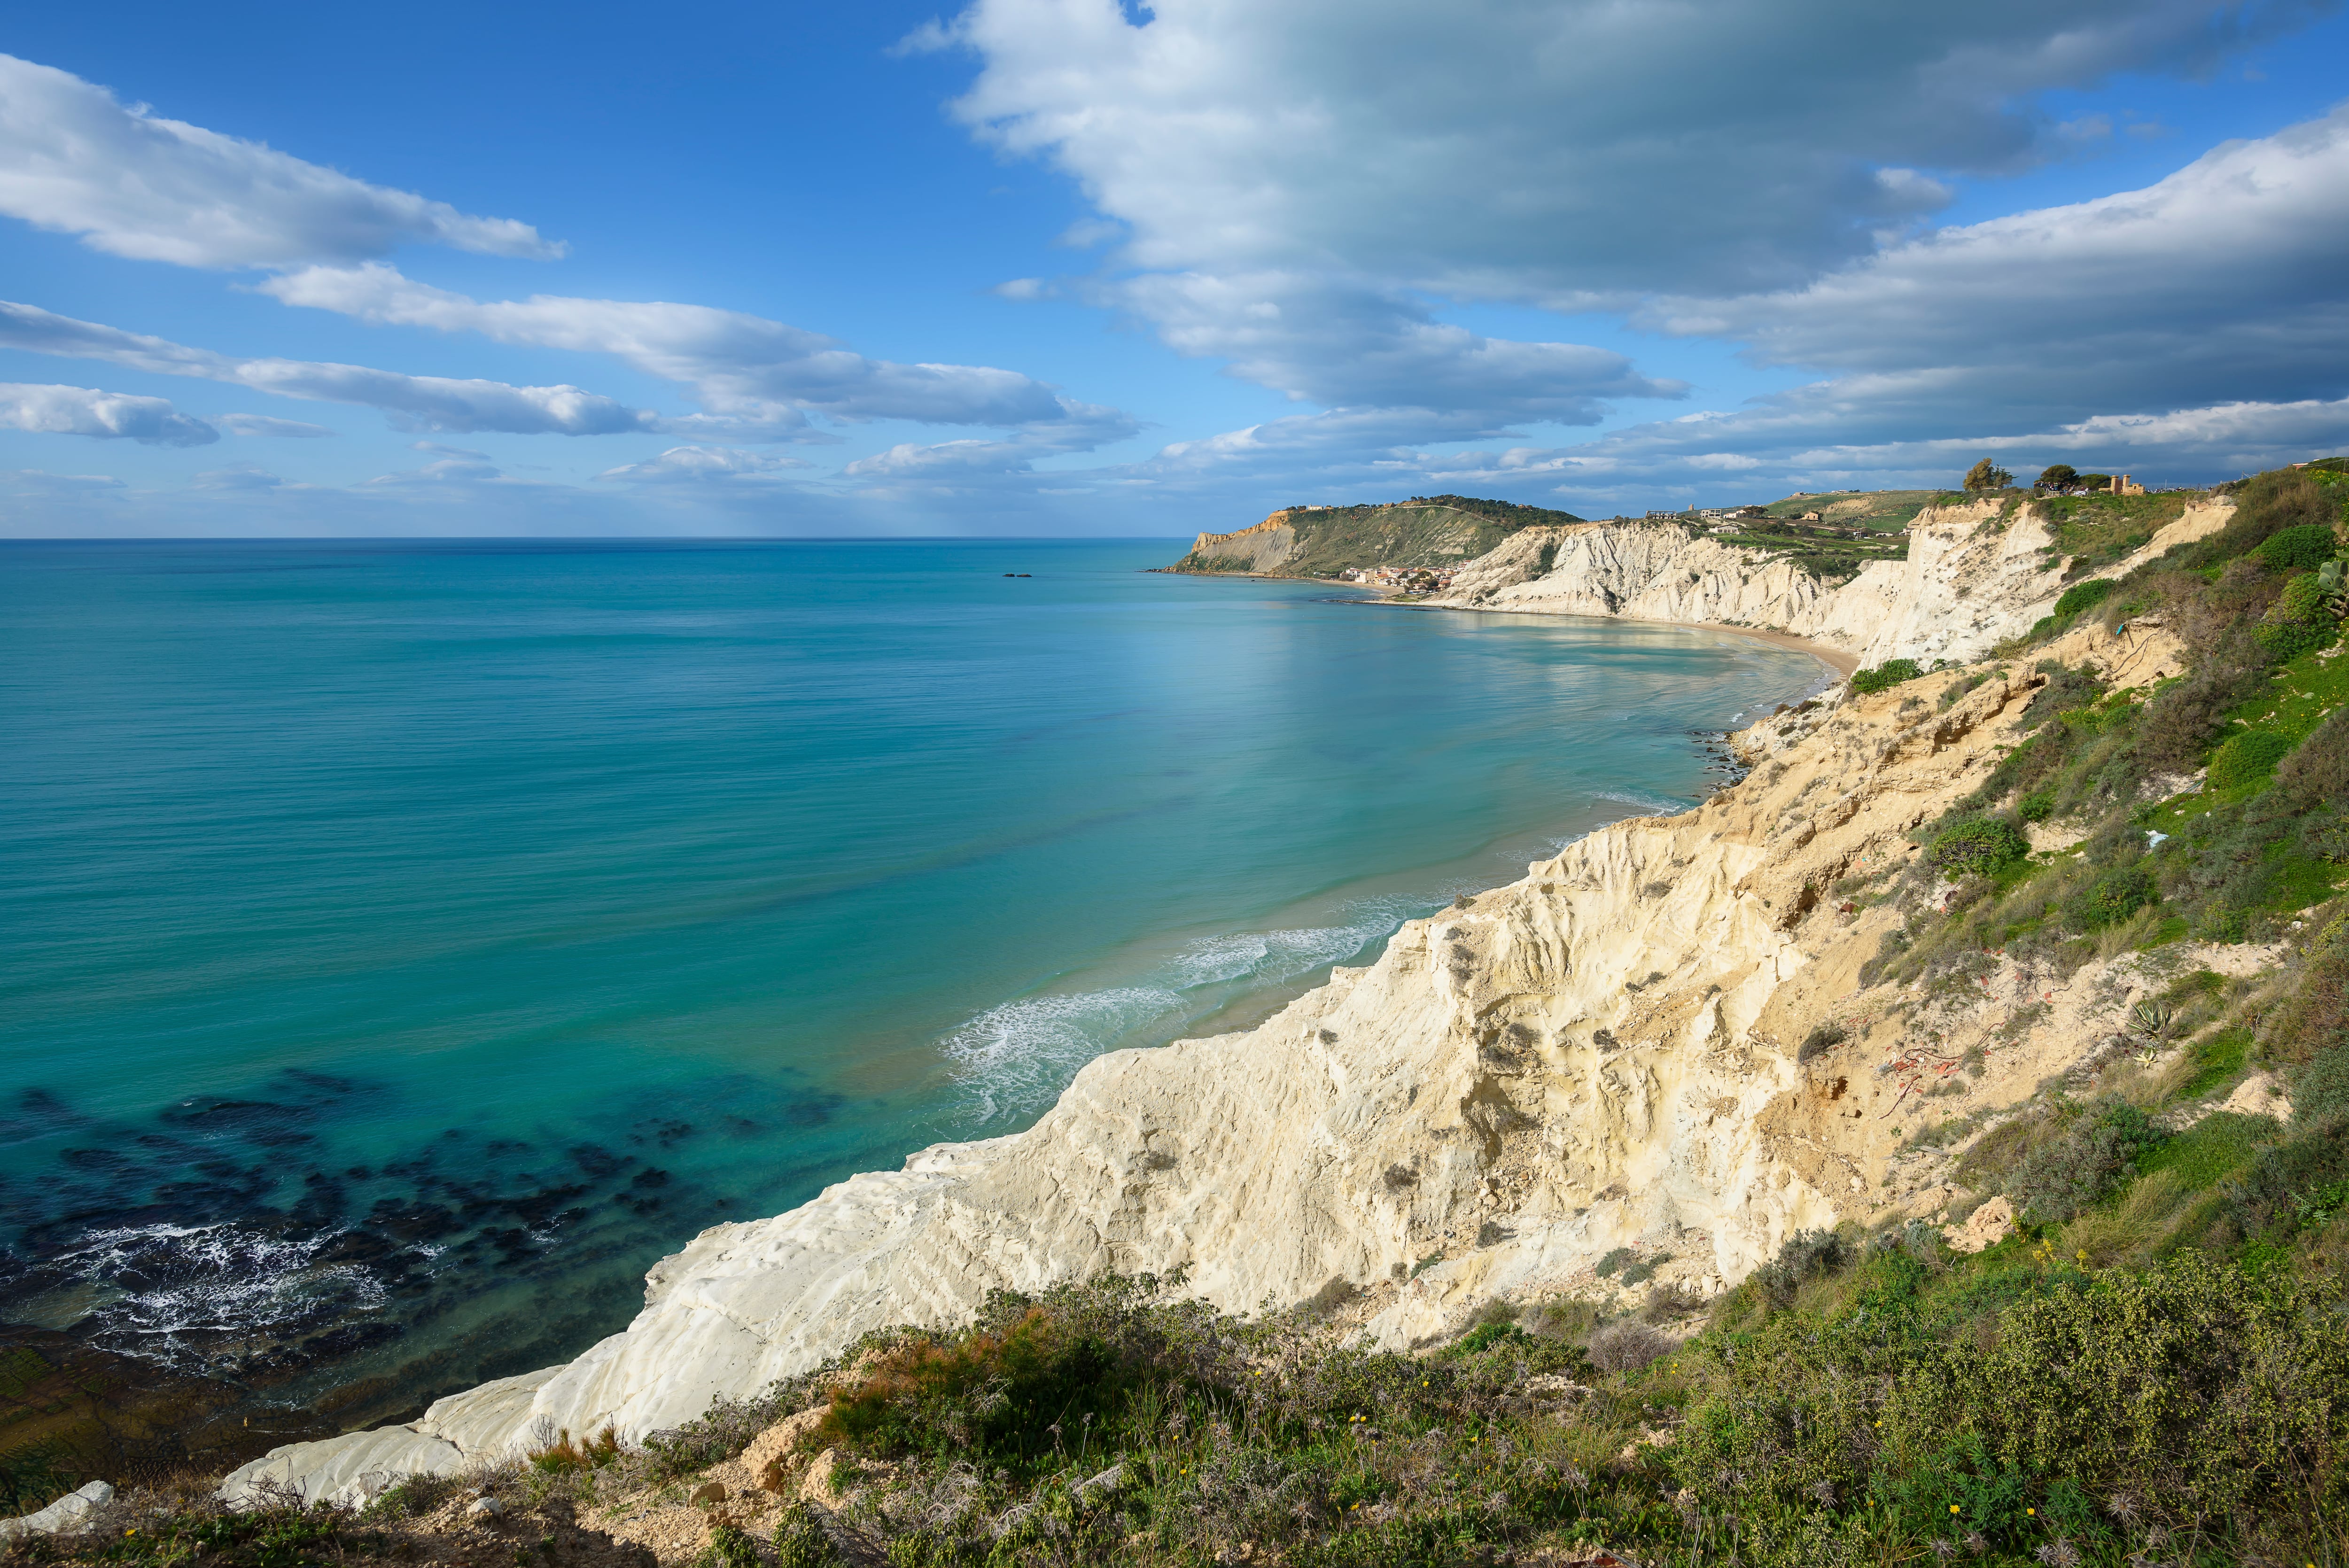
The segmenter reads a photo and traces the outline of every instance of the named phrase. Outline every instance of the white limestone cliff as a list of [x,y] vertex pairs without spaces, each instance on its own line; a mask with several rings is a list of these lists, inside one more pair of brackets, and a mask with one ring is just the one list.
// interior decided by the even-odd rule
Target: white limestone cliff
[[[1099,1057],[1027,1133],[922,1150],[898,1171],[859,1175],[777,1218],[714,1226],[653,1270],[637,1319],[572,1362],[439,1400],[419,1423],[278,1449],[229,1478],[231,1496],[272,1480],[316,1497],[359,1497],[404,1470],[443,1470],[611,1423],[631,1439],[820,1363],[871,1328],[963,1321],[994,1287],[1034,1288],[1109,1271],[1189,1271],[1191,1289],[1228,1309],[1347,1297],[1381,1343],[1405,1347],[1449,1331],[1493,1294],[1611,1290],[1591,1265],[1618,1246],[1671,1255],[1659,1278],[1704,1295],[1742,1278],[1795,1229],[1934,1208],[1935,1171],[1901,1151],[1906,1006],[1857,981],[1896,915],[1837,903],[1837,880],[1901,862],[1910,830],[1971,789],[2011,742],[2038,675],[1993,667],[1965,690],[1959,672],[1771,719],[1740,738],[1760,769],[1695,811],[1618,822],[1529,867],[1525,879],[1402,927],[1372,965],[1340,970],[1253,1031]],[[2089,1009],[2127,1005],[2127,978],[2074,988],[2020,1041],[1998,1040],[1985,1077],[1940,1106],[2015,1104],[2095,1035]],[[2049,651],[2137,686],[2178,668],[2176,642],[2142,624],[2122,638],[2085,627]],[[1932,1019],[1936,1037],[1959,1043],[1988,1026],[1960,1013]],[[1827,1019],[1847,1037],[1822,1053],[1799,1047]]]
[[[1772,629],[1853,654],[1864,666],[1907,656],[1926,664],[1976,660],[2050,613],[2067,584],[2063,560],[2039,509],[1984,499],[1923,510],[1911,525],[1907,560],[1872,562],[1841,585],[1829,586],[1777,553],[1730,545],[1681,525],[1599,523],[1526,529],[1456,571],[1450,593],[1427,603],[1453,607]],[[2231,498],[2198,500],[2131,556],[2095,574],[2116,577],[2224,525],[2234,511]]]

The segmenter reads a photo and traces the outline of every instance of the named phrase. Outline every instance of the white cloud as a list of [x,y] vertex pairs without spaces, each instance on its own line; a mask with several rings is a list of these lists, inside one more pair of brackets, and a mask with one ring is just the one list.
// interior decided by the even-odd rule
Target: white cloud
[[0,383],[0,427],[31,432],[72,434],[100,438],[129,438],[143,444],[189,447],[216,442],[220,434],[211,424],[177,413],[170,401],[158,397],[123,395],[72,386]]
[[985,366],[898,363],[864,357],[829,337],[751,315],[692,304],[535,295],[521,301],[484,302],[419,283],[379,263],[353,267],[311,267],[268,280],[259,287],[286,304],[329,310],[371,323],[476,333],[510,345],[611,354],[642,372],[686,387],[706,412],[661,421],[659,428],[680,434],[753,439],[788,438],[806,428],[806,410],[846,420],[895,418],[927,423],[1018,427],[1097,423],[1100,411],[1062,397],[1048,386],[1019,373]]
[[[1437,301],[1505,301],[1568,311],[1627,311],[1657,294],[1756,302],[1739,325],[1765,336],[1802,290],[1818,287],[1817,337],[1857,344],[1861,329],[1835,333],[1833,289],[1952,200],[1955,181],[2007,177],[2106,139],[2088,115],[2059,120],[2039,100],[2131,72],[2193,76],[2327,9],[2321,0],[2252,0],[2214,16],[2209,0],[2014,0],[1856,12],[1821,0],[1467,1],[1440,8],[1402,0],[977,0],[951,22],[916,30],[906,48],[967,47],[981,68],[955,111],[983,140],[1066,171],[1097,211],[1081,240],[1123,239],[1096,277],[1072,284],[1023,278],[998,287],[1009,298],[1078,295],[1133,314],[1180,353],[1224,360],[1232,375],[1333,408],[1478,414],[1485,436],[1525,421],[1595,422],[1619,399],[1674,394],[1617,355],[1568,343],[1495,340],[1444,322]],[[2033,428],[2083,407],[2054,381],[2019,418]],[[2216,400],[2180,366],[2180,400]],[[1953,391],[1940,407],[1969,414],[1983,402]],[[1432,422],[1404,439],[1450,439]]]
[[1877,235],[1946,201],[1943,176],[2006,174],[2069,151],[2074,139],[2031,99],[2126,72],[2203,72],[2244,41],[2271,34],[2325,9],[2313,0],[2231,5],[2215,24],[2209,0],[2010,0],[1854,10],[1817,0],[1573,0],[1537,5],[1498,0],[1160,0],[1144,9],[1112,0],[977,0],[952,23],[907,40],[912,46],[967,46],[983,67],[956,112],[1000,149],[1043,157],[1072,177],[1102,215],[1131,230],[1123,261],[1152,271],[1338,270],[1454,294],[1546,300],[1585,294],[1787,287],[1874,248]]
[[34,498],[123,490],[127,488],[120,479],[106,475],[64,475],[38,469],[0,470],[0,490],[19,497]]
[[1525,418],[1589,424],[1602,418],[1609,397],[1676,397],[1686,390],[1681,383],[1640,377],[1621,354],[1578,345],[1495,340],[1437,320],[1425,304],[1370,282],[1290,272],[1151,273],[1095,291],[1153,322],[1164,340],[1185,355],[1226,359],[1232,374],[1307,402],[1481,411],[1493,425]]
[[770,480],[790,470],[804,470],[814,466],[803,460],[778,454],[752,452],[738,449],[689,445],[668,449],[657,456],[607,469],[596,476],[597,480],[655,485],[704,485]]
[[224,469],[202,471],[194,475],[191,482],[195,489],[212,492],[232,491],[269,491],[280,488],[285,481],[255,465],[240,464]]
[[1722,335],[1746,343],[1758,360],[1907,379],[1930,407],[1962,411],[2003,403],[2025,427],[2067,409],[2135,410],[2245,399],[2288,400],[2341,391],[2349,340],[2349,106],[2265,139],[2225,143],[2152,187],[1941,231],[1893,247],[1798,290],[1719,299],[1661,299],[1643,313],[1646,324],[1677,334]]
[[147,371],[211,379],[296,398],[357,404],[384,410],[396,427],[457,433],[481,431],[533,434],[597,435],[657,428],[657,417],[572,386],[519,387],[489,380],[419,377],[348,365],[271,358],[239,359],[61,315],[25,304],[0,302],[0,346],[105,362]]
[[244,414],[231,414],[215,418],[212,422],[226,433],[238,436],[290,438],[321,438],[334,437],[337,432],[325,426],[272,417]]
[[401,242],[427,242],[496,255],[544,258],[564,253],[525,222],[466,215],[446,203],[368,183],[254,142],[154,115],[67,72],[0,54],[0,211],[119,256],[211,268],[277,267],[312,261],[354,261],[386,254]]

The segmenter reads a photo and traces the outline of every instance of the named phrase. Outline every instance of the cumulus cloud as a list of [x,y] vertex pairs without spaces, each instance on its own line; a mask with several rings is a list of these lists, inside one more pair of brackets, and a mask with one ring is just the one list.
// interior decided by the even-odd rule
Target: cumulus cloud
[[330,428],[312,423],[250,414],[231,414],[215,418],[212,422],[226,433],[241,436],[287,438],[320,438],[333,437],[337,433]]
[[522,301],[486,302],[420,284],[379,263],[350,267],[309,267],[265,281],[260,287],[286,304],[332,311],[371,323],[476,333],[510,345],[611,354],[648,375],[686,387],[705,413],[664,420],[661,428],[681,434],[735,438],[787,438],[805,428],[807,410],[845,420],[895,418],[927,423],[1021,427],[1096,422],[1099,411],[1062,397],[1047,385],[1010,370],[946,364],[903,364],[867,357],[826,336],[747,314],[692,304],[535,295]]
[[57,69],[0,54],[0,211],[116,255],[207,268],[275,267],[312,261],[353,261],[386,254],[401,242],[428,242],[495,255],[543,258],[564,253],[525,222],[463,214],[449,204],[360,181],[251,141],[157,116],[143,105],[124,105],[105,88]]
[[102,438],[129,438],[143,444],[190,447],[217,442],[220,432],[206,422],[176,413],[169,400],[63,385],[0,384],[0,428],[43,433],[70,434]]
[[2349,304],[2340,283],[2349,261],[2349,104],[2323,118],[2262,139],[2225,143],[2149,188],[1945,230],[1899,244],[1799,289],[1722,299],[1660,299],[1642,315],[1646,324],[1675,334],[1723,335],[1747,344],[1757,360],[1893,377],[1939,377],[1930,402],[1971,408],[2002,397],[2025,424],[2055,410],[2090,407],[2116,411],[2249,399],[2290,400],[2340,391],[2349,353]]
[[357,404],[383,410],[398,428],[450,432],[595,435],[655,428],[658,418],[573,386],[518,387],[491,380],[419,377],[356,366],[273,358],[236,358],[58,315],[28,305],[0,301],[0,346],[101,361],[140,370],[216,380],[295,398]]
[[754,452],[730,448],[688,445],[668,449],[654,457],[607,469],[595,477],[599,480],[645,485],[712,485],[769,480],[787,471],[812,469],[812,463],[779,454]]
[[1231,374],[1308,402],[1482,411],[1492,422],[1537,418],[1565,423],[1597,423],[1611,397],[1678,397],[1685,385],[1639,376],[1621,354],[1583,346],[1493,339],[1437,320],[1424,304],[1368,280],[1337,279],[1295,272],[1216,273],[1152,273],[1093,291],[1148,318],[1169,345],[1185,355],[1226,359]]
[[[1066,171],[1098,211],[1081,241],[1118,240],[1100,275],[1072,284],[1020,278],[998,288],[1009,299],[1074,294],[1132,313],[1180,353],[1224,360],[1232,375],[1331,407],[1481,413],[1487,434],[1515,421],[1598,421],[1618,400],[1679,393],[1606,351],[1568,343],[1494,340],[1443,322],[1430,297],[1620,312],[1657,294],[1758,302],[1734,330],[1764,331],[1793,296],[1913,237],[1963,179],[1994,179],[2068,157],[2102,139],[2090,116],[2061,119],[2037,107],[2043,96],[2131,73],[2194,75],[2326,9],[2320,0],[2253,0],[2214,15],[2207,0],[1994,0],[1988,5],[1855,12],[1816,0],[1676,0],[1630,7],[1608,0],[1471,0],[1438,10],[1407,0],[976,0],[951,22],[920,29],[906,46],[968,49],[980,69],[954,111],[983,140]],[[1865,91],[1811,91],[1787,83],[1867,83]],[[1816,317],[1825,337],[1834,306],[1823,292]]]
[[2007,174],[2069,150],[2074,139],[2030,105],[2033,94],[2095,84],[2117,72],[2206,72],[2239,44],[2295,25],[2324,8],[2312,0],[2231,5],[2215,21],[2208,0],[1999,0],[1961,7],[1851,8],[1814,0],[1677,0],[1642,6],[1588,0],[1536,5],[1480,0],[1432,8],[1414,0],[1161,0],[1144,10],[1111,0],[982,0],[913,42],[975,50],[982,69],[956,112],[999,148],[1045,158],[1074,178],[1101,212],[1127,229],[1126,260],[1150,271],[1339,267],[1450,293],[1538,300],[1609,292],[1723,292],[1795,285],[1948,200],[1941,176]]

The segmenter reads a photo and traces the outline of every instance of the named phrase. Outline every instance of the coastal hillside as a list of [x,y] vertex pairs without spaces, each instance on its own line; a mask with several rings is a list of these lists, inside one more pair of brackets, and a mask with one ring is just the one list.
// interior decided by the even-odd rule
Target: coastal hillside
[[1226,534],[1201,533],[1189,552],[1167,570],[1181,573],[1242,573],[1288,577],[1330,578],[1350,569],[1388,566],[1402,568],[1450,568],[1469,558],[1485,555],[1510,535],[1529,526],[1569,524],[1582,521],[1567,512],[1448,495],[1389,505],[1301,506],[1280,509],[1250,528]]

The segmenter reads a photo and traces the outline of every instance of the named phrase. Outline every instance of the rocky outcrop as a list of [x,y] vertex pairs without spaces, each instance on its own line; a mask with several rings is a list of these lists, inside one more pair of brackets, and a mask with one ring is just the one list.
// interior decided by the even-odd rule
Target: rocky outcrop
[[104,1480],[93,1480],[39,1510],[22,1516],[0,1520],[0,1542],[18,1540],[30,1535],[60,1533],[81,1525],[89,1516],[113,1500],[116,1489]]
[[[965,1320],[991,1288],[1035,1288],[1105,1271],[1188,1271],[1191,1288],[1226,1307],[1341,1301],[1382,1344],[1409,1346],[1449,1331],[1495,1293],[1616,1291],[1592,1266],[1616,1248],[1635,1247],[1662,1282],[1706,1294],[1740,1279],[1797,1229],[1943,1207],[1947,1153],[1907,1147],[1930,1096],[1936,1115],[2014,1104],[2112,1030],[2095,1021],[2154,984],[2091,964],[2013,1028],[1982,998],[2036,996],[2036,976],[1993,967],[1981,993],[1925,1001],[1859,982],[1896,913],[1841,901],[1837,883],[1904,865],[1911,830],[1975,787],[2010,745],[2039,675],[1991,666],[1779,716],[1738,738],[1761,766],[1696,811],[1618,822],[1529,867],[1525,879],[1402,927],[1372,965],[1344,969],[1252,1031],[1099,1057],[1027,1133],[922,1150],[897,1171],[858,1175],[778,1218],[712,1227],[654,1270],[636,1321],[571,1363],[441,1399],[415,1425],[280,1449],[231,1478],[232,1491],[273,1479],[318,1496],[396,1465],[440,1467],[611,1424],[633,1439],[819,1363],[871,1328]],[[2176,642],[2144,624],[2125,638],[2081,629],[2049,651],[2137,686],[2178,669]],[[1953,1076],[1971,1042],[1982,1045],[1982,1072]]]
[[1248,528],[1226,534],[1200,532],[1186,561],[1199,562],[1197,569],[1271,574],[1290,562],[1299,552],[1300,542],[1298,531],[1290,525],[1290,513],[1282,511]]
[[[2046,517],[2034,506],[1985,499],[1922,511],[1909,527],[1907,560],[1872,562],[1846,583],[1832,586],[1800,570],[1781,554],[1726,544],[1678,524],[1605,523],[1525,530],[1455,572],[1452,593],[1433,603],[1454,607],[1774,629],[1846,651],[1868,666],[1896,658],[1962,663],[1977,659],[2048,614],[2071,580]],[[2219,530],[2233,513],[2231,499],[2215,498],[2197,502],[2128,558],[2096,574],[2118,577],[2180,544]]]

